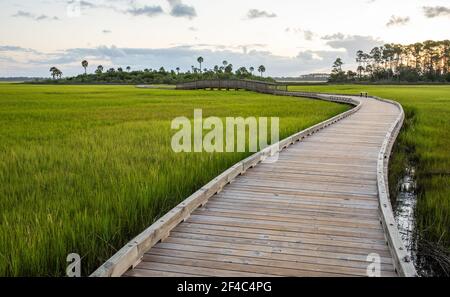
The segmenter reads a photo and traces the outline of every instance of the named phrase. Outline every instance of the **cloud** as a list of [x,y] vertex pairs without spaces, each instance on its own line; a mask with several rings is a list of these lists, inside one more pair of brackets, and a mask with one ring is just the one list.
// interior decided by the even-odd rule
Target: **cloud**
[[424,15],[429,18],[433,18],[441,16],[450,16],[450,9],[449,7],[439,6],[432,7],[430,6],[425,6],[423,7]]
[[263,10],[254,9],[250,9],[247,14],[247,18],[249,19],[266,18],[274,18],[278,16],[276,14],[272,12],[268,12]]
[[[192,65],[196,65],[196,57],[201,56],[205,59],[204,66],[211,69],[216,65],[221,65],[224,59],[233,64],[236,68],[242,66],[248,67],[252,66],[256,68],[260,65],[265,65],[268,70],[267,74],[274,76],[294,76],[303,73],[328,71],[337,56],[343,57],[344,61],[350,62],[355,60],[339,50],[309,51],[300,51],[297,56],[289,57],[279,56],[262,49],[265,45],[261,44],[247,44],[231,47],[220,45],[195,44],[193,45],[182,45],[165,48],[154,49],[150,48],[121,48],[114,46],[102,46],[94,48],[73,48],[56,52],[30,56],[20,64],[9,67],[10,71],[0,70],[0,75],[14,76],[19,74],[24,75],[24,69],[28,69],[27,75],[34,76],[47,76],[49,66],[55,66],[62,70],[66,75],[76,75],[80,73],[80,61],[87,59],[91,65],[102,65],[106,67],[122,67],[130,65],[134,69],[142,69],[147,68],[158,69],[162,66],[167,69],[174,69],[178,67],[184,70],[189,70]],[[20,66],[21,72],[13,70]],[[1,54],[5,57],[12,57],[8,54]]]
[[302,33],[304,33],[304,36],[305,40],[311,41],[313,38],[315,34],[311,31],[310,30],[306,30]]
[[55,16],[50,16],[42,14],[40,15],[36,15],[30,12],[20,10],[15,14],[11,16],[16,17],[20,17],[32,19],[36,21],[49,20],[59,20],[59,18]]
[[[79,1],[79,4],[83,7],[91,8],[95,8],[99,6],[95,4],[87,1]],[[73,3],[75,1],[71,0],[73,1],[69,1],[69,3]]]
[[[337,57],[342,58],[345,63],[345,69],[350,69],[356,67],[355,57],[356,51],[361,50],[368,52],[374,47],[385,43],[381,40],[371,36],[347,35],[340,33],[321,36],[328,48],[321,50],[300,50],[297,55],[289,57],[276,55],[266,49],[267,44],[244,44],[231,46],[222,44],[209,44],[205,43],[193,44],[180,44],[162,48],[131,48],[111,46],[101,46],[93,48],[70,48],[65,50],[45,53],[41,52],[29,53],[30,49],[5,45],[0,47],[1,56],[5,58],[13,58],[18,62],[3,62],[4,69],[0,69],[0,76],[13,76],[26,74],[32,76],[47,76],[49,66],[55,66],[62,70],[66,75],[76,75],[80,73],[80,61],[87,59],[91,65],[102,65],[106,67],[122,67],[130,65],[134,69],[142,69],[147,68],[158,69],[162,66],[166,69],[174,69],[178,67],[184,70],[189,70],[192,65],[196,65],[196,57],[201,56],[205,59],[204,66],[211,69],[216,65],[221,65],[223,60],[227,60],[236,67],[245,66],[245,67],[265,65],[267,69],[267,74],[273,76],[293,76],[313,72],[329,72],[332,64]],[[288,29],[294,33],[293,28]],[[299,33],[303,34],[303,30]]]
[[35,16],[29,12],[27,12],[19,10],[16,14],[12,15],[14,17],[19,17],[34,18]]
[[85,1],[68,0],[68,3],[71,4],[77,2],[82,8],[103,9],[108,9],[116,12],[121,14],[126,13],[135,16],[146,16],[151,17],[163,14],[168,14],[175,17],[185,17],[191,19],[197,16],[196,9],[192,6],[186,5],[180,0],[167,0],[170,6],[170,11],[166,13],[160,5],[145,5],[141,7],[136,4],[138,4],[136,0],[118,0],[102,1],[108,4]]
[[[366,52],[370,51],[374,47],[379,46],[384,44],[385,42],[377,38],[371,36],[351,35],[345,35],[341,33],[336,33],[336,34],[322,37],[322,39],[327,40],[326,44],[332,48],[338,50],[342,50],[346,51],[348,55],[353,56],[358,50],[362,50]],[[326,37],[327,39],[323,38]]]
[[399,26],[404,25],[410,22],[410,17],[404,17],[396,16],[392,15],[390,19],[386,24],[386,26],[390,27],[391,26]]
[[37,21],[46,20],[59,20],[59,18],[55,16],[51,17],[46,15],[42,15],[38,16],[35,18]]
[[168,0],[169,4],[171,8],[170,13],[171,16],[178,17],[185,17],[189,19],[194,19],[197,15],[196,11],[194,7],[189,5],[183,4],[181,0]]
[[68,0],[67,3],[70,4],[75,4],[85,8],[98,8],[103,6],[99,4],[95,4],[91,2],[82,0]]
[[34,52],[34,50],[25,48],[18,46],[1,46],[0,44],[0,52]]
[[342,40],[346,37],[345,36],[344,34],[339,32],[340,33],[336,33],[331,35],[326,35],[321,37],[322,40]]
[[148,16],[150,17],[158,15],[163,13],[161,6],[143,6],[145,7],[137,8],[131,8],[125,11],[128,13],[135,16]]
[[313,38],[316,34],[310,30],[306,30],[299,28],[291,28],[289,27],[285,29],[285,32],[289,33],[291,32],[295,34],[302,34],[304,39],[308,41],[314,40],[313,39]]

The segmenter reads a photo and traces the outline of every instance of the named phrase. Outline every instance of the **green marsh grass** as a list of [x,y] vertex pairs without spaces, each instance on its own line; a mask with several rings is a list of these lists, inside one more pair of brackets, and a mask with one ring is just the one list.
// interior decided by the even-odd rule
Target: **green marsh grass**
[[83,276],[89,274],[126,243],[170,209],[228,167],[249,155],[249,153],[223,153],[219,154],[195,153],[173,153],[170,145],[172,136],[175,132],[170,129],[172,119],[179,116],[193,117],[193,108],[203,108],[203,117],[254,116],[280,117],[280,138],[285,137],[346,110],[348,106],[315,100],[265,95],[241,91],[184,91],[149,89],[138,89],[131,86],[60,86],[0,84],[0,276],[59,276],[65,274],[67,253],[79,253],[82,257]]
[[389,86],[349,85],[326,85],[324,86],[290,86],[291,90],[345,93],[357,94],[362,91],[366,91],[373,95],[395,100],[402,104],[406,116],[405,123],[396,143],[390,163],[390,180],[391,190],[395,190],[396,183],[403,174],[408,163],[412,163],[415,167],[418,186],[418,197],[416,213],[417,226],[427,240],[443,245],[450,251],[450,85],[432,86],[421,85]]

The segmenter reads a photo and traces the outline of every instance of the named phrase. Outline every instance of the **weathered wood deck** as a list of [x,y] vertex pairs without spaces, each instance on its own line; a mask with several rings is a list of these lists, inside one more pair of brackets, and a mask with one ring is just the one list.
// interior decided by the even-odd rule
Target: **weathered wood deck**
[[[158,240],[146,245],[149,249],[137,248],[140,260],[123,276],[358,276],[367,276],[367,255],[376,253],[381,257],[381,276],[414,275],[415,271],[410,263],[399,263],[398,254],[389,237],[383,212],[379,194],[380,172],[379,155],[388,132],[398,119],[401,110],[395,105],[371,98],[352,97],[361,103],[359,109],[345,118],[291,145],[280,153],[278,162],[272,163],[261,163],[237,176],[218,193],[203,202],[204,206],[196,207],[178,223]],[[105,274],[100,269],[97,275]]]

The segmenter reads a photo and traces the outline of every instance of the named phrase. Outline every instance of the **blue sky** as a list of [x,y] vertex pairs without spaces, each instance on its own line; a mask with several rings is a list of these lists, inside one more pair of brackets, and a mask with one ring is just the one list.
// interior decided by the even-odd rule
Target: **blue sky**
[[164,67],[169,70],[179,67],[185,70],[196,64],[196,56],[204,56],[204,66],[211,68],[225,59],[236,66],[257,66],[264,63],[268,75],[279,76],[292,76],[312,72],[328,71],[335,57],[341,57],[349,68],[354,67],[354,53],[359,49],[368,50],[372,47],[387,42],[409,43],[431,39],[439,40],[450,39],[450,4],[448,0],[317,0],[313,1],[293,0],[85,0],[42,0],[24,1],[0,0],[0,76],[48,76],[50,66],[57,66],[66,76],[83,72],[79,61],[86,59],[91,63],[88,70],[92,71],[101,63],[105,68],[130,66],[135,69]]

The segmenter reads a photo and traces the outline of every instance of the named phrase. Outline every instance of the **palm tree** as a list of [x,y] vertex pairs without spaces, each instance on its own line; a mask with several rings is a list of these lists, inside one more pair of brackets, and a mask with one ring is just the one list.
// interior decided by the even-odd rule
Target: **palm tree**
[[88,61],[87,60],[83,60],[81,63],[82,66],[85,70],[85,76],[87,74],[87,70],[86,70],[88,66]]
[[54,67],[51,67],[49,71],[50,71],[53,79],[55,79],[56,74],[56,70],[57,68],[53,66]]
[[50,70],[51,74],[54,80],[56,78],[60,78],[62,77],[62,73],[59,69],[55,67],[51,67]]
[[126,69],[129,73],[131,69],[131,67],[129,66],[127,66]]
[[201,56],[197,58],[197,60],[199,64],[200,73],[202,70],[201,71],[202,67],[202,64],[204,60],[203,57],[201,57]]
[[262,78],[263,74],[266,70],[266,69],[264,65],[260,65],[258,68],[258,73],[259,71]]
[[253,75],[254,70],[255,70],[253,66],[252,65],[249,69],[251,73],[252,77]]
[[180,69],[180,67],[176,67],[177,75],[179,75]]
[[232,73],[233,69],[233,65],[232,64],[228,64],[225,68],[225,70],[224,68],[225,73]]
[[228,64],[228,61],[224,60],[222,63],[225,68]]
[[56,75],[60,80],[62,78],[62,74],[64,74],[58,69],[56,69]]
[[104,69],[102,65],[100,65],[97,67],[96,74],[101,74],[102,73]]

